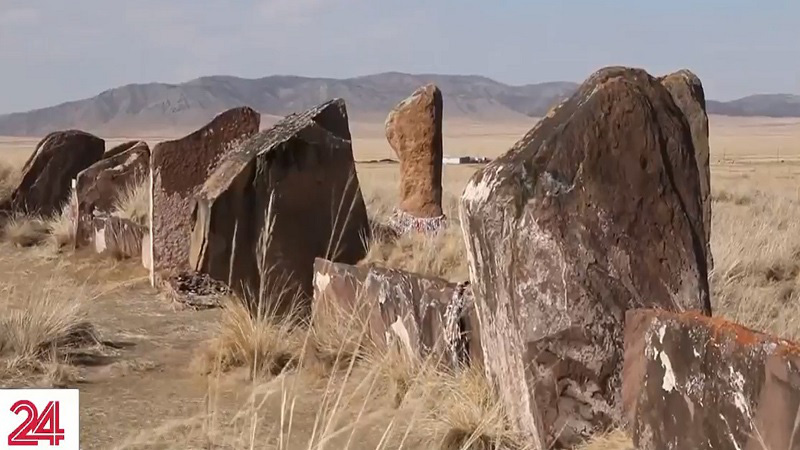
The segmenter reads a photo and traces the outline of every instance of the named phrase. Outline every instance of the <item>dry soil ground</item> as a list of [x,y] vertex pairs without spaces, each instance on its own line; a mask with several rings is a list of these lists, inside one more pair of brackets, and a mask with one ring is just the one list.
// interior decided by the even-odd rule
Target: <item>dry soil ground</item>
[[[374,355],[351,366],[337,368],[301,361],[302,370],[290,370],[279,376],[256,375],[246,367],[223,372],[209,370],[210,341],[224,334],[246,354],[248,345],[274,346],[298,338],[307,348],[315,338],[312,332],[296,336],[277,326],[244,320],[227,310],[196,311],[178,308],[148,286],[145,270],[136,262],[101,259],[87,251],[60,254],[47,247],[22,248],[0,242],[0,316],[22,318],[0,330],[0,339],[16,339],[59,327],[59,322],[92,323],[100,343],[62,350],[56,357],[38,355],[41,365],[4,360],[0,370],[0,386],[77,386],[81,391],[81,429],[83,449],[136,448],[239,448],[316,449],[437,448],[443,439],[484,426],[479,435],[505,436],[493,418],[498,411],[477,376],[468,375],[457,379],[415,368],[389,355]],[[712,249],[717,263],[712,278],[715,311],[760,329],[795,338],[800,337],[800,195],[800,119],[711,118],[713,209]],[[373,261],[458,280],[467,277],[460,231],[455,227],[453,231],[432,241],[410,240],[371,252]],[[504,124],[445,123],[445,154],[496,156],[508,149],[533,123]],[[375,214],[387,213],[396,198],[397,165],[363,163],[357,168],[370,210]],[[392,157],[380,124],[353,124],[355,153],[358,161]],[[455,221],[458,197],[475,166],[445,166],[446,209]],[[36,139],[0,138],[0,162],[20,166],[36,144]],[[613,434],[590,445],[596,449],[628,448],[623,435]],[[146,138],[152,145],[163,137]],[[109,139],[109,146],[126,139]],[[0,341],[0,357],[7,345]],[[270,353],[256,347],[255,354]]]

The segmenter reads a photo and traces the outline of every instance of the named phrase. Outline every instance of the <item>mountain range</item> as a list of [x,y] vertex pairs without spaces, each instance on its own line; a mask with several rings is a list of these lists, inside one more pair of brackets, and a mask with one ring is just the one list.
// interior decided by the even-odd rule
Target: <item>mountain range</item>
[[[303,110],[335,97],[344,98],[352,121],[382,121],[391,108],[421,85],[432,82],[439,86],[444,95],[445,119],[460,118],[479,121],[503,121],[542,116],[553,105],[574,92],[578,85],[571,82],[557,82],[512,86],[479,76],[407,74],[391,72],[347,79],[315,78],[292,76],[272,76],[256,79],[247,79],[230,76],[209,76],[178,84],[153,83],[128,85],[105,91],[94,97],[30,111],[0,115],[0,135],[17,136],[40,136],[54,130],[76,128],[104,135],[141,135],[151,133],[170,133],[197,128],[225,109],[244,105],[252,107],[262,113],[262,123],[267,125],[290,113]],[[709,114],[743,116],[800,117],[800,96],[787,94],[752,95],[729,102],[708,100],[707,107]]]

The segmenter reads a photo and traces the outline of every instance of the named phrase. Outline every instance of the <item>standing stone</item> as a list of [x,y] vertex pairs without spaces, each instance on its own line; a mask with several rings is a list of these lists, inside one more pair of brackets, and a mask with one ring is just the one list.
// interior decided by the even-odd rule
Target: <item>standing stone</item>
[[385,123],[387,139],[400,160],[401,170],[400,204],[392,219],[392,225],[399,231],[404,232],[413,229],[421,231],[435,231],[443,226],[445,219],[442,209],[442,164],[443,156],[442,133],[442,123],[443,103],[441,91],[432,83],[418,89],[409,97],[396,106],[389,114]]
[[621,419],[620,394],[624,313],[630,308],[651,306],[676,311],[699,309],[710,315],[700,188],[690,130],[667,90],[645,71],[611,66],[592,75],[576,93],[538,123],[511,150],[473,175],[461,198],[461,222],[468,250],[470,273],[480,325],[485,368],[515,426],[538,448],[548,448],[558,434],[556,445],[569,446]]
[[713,258],[710,247],[711,221],[711,203],[709,129],[704,90],[700,79],[692,72],[684,69],[660,78],[661,84],[665,86],[672,96],[673,100],[683,113],[690,127],[694,148],[694,154],[699,172],[701,195],[703,210],[703,220],[705,233],[708,271],[713,270]]
[[16,211],[49,216],[59,212],[70,199],[69,195],[72,187],[72,180],[83,170],[100,160],[105,149],[105,141],[86,132],[75,130],[52,132],[39,142],[34,152],[24,165],[20,183],[6,203],[0,206],[0,211]]
[[77,207],[76,246],[86,245],[92,237],[92,224],[95,217],[112,213],[117,202],[123,194],[146,180],[149,172],[149,165],[150,151],[146,143],[140,142],[121,152],[104,158],[78,174],[75,185],[75,200]]
[[193,268],[229,285],[237,293],[280,314],[299,307],[300,313],[307,313],[311,294],[314,259],[320,257],[353,264],[366,256],[365,241],[371,232],[355,168],[346,108],[343,100],[336,99],[301,113],[288,116],[273,127],[251,138],[232,154],[208,179],[197,197],[191,246],[191,264]]
[[152,202],[150,251],[151,259],[151,283],[156,284],[158,278],[165,277],[188,269],[189,262],[190,237],[192,222],[192,202],[194,197],[223,158],[234,150],[240,143],[259,131],[260,115],[248,106],[228,110],[218,115],[204,127],[181,139],[158,143],[152,151],[151,166]]
[[706,450],[729,449],[755,450],[772,449],[800,449],[797,420],[800,409],[800,345],[752,331],[721,319],[712,319],[693,312],[678,314],[655,310],[629,310],[626,317],[623,398],[628,425],[637,450]]

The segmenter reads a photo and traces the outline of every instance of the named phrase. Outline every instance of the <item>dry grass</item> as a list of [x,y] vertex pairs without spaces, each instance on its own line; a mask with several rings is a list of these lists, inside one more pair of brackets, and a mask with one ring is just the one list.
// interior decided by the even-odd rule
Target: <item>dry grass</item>
[[149,183],[146,178],[139,182],[131,184],[124,189],[115,202],[112,214],[114,216],[130,220],[135,223],[142,226],[149,226],[150,202]]
[[0,202],[8,198],[16,188],[19,180],[20,173],[19,168],[14,165],[10,164],[5,161],[0,161]]
[[15,214],[7,219],[3,225],[2,232],[3,239],[21,247],[27,247],[40,244],[47,239],[49,232],[49,228],[48,221],[40,216],[20,214]]
[[223,372],[236,368],[247,368],[252,379],[278,375],[286,368],[296,365],[300,358],[303,342],[301,337],[297,335],[296,328],[298,322],[292,315],[280,316],[266,313],[261,307],[253,316],[250,309],[239,299],[231,298],[226,301],[218,333],[200,357],[199,362],[203,371],[207,373]]
[[93,328],[87,320],[84,302],[87,295],[81,289],[70,286],[62,280],[54,279],[47,285],[20,297],[14,290],[4,292],[5,296],[0,303],[0,380],[17,380],[28,377],[30,373],[40,374],[51,385],[60,385],[75,378],[75,370],[68,365],[68,349],[97,343],[98,341]]

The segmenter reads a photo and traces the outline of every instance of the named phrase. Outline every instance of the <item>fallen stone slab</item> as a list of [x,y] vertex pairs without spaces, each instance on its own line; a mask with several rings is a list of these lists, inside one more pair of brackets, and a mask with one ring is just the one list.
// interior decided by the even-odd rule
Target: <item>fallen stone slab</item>
[[439,278],[427,277],[405,271],[369,266],[356,266],[332,262],[318,258],[314,265],[314,320],[329,320],[343,317],[357,326],[362,327],[370,342],[382,349],[397,345],[411,358],[421,361],[431,358],[437,363],[452,368],[473,364],[480,364],[481,354],[477,325],[474,321],[471,292],[468,287],[469,283],[451,283]]
[[93,218],[93,240],[96,253],[111,255],[117,259],[140,258],[142,253],[142,245],[143,239],[147,232],[146,228],[129,220],[117,217],[109,216],[98,216]]
[[476,309],[480,320],[485,369],[516,429],[528,437],[534,448],[571,447],[622,419],[620,397],[625,310],[650,306],[675,311],[698,309],[710,314],[701,192],[691,132],[681,111],[658,80],[639,69],[612,67],[597,71],[566,101],[554,109],[506,153],[475,173],[461,197],[460,221],[466,241]]
[[82,171],[101,159],[105,148],[105,141],[91,134],[76,130],[69,130],[50,133],[38,143],[35,150],[23,167],[20,182],[9,198],[0,207],[0,211],[36,214],[44,216],[52,216],[60,212],[70,199],[72,180]]
[[286,314],[292,311],[305,317],[310,311],[314,258],[319,257],[355,264],[366,255],[366,241],[370,236],[370,228],[354,162],[347,113],[344,100],[336,99],[299,114],[289,115],[270,129],[263,131],[245,142],[212,173],[197,196],[191,240],[191,265],[195,271],[206,273],[228,285],[244,299],[278,314]]
[[152,201],[150,254],[152,258],[151,271],[151,284],[156,285],[158,276],[182,272],[189,269],[189,257],[193,199],[211,174],[220,164],[224,157],[237,148],[240,143],[258,132],[261,116],[251,108],[242,107],[228,110],[218,115],[202,128],[180,139],[158,143],[152,150],[151,165]]
[[77,218],[75,236],[75,246],[87,245],[92,237],[92,222],[96,216],[109,215],[113,213],[117,202],[127,191],[144,182],[149,175],[149,165],[150,151],[146,144],[139,142],[112,156],[107,156],[81,172],[77,175],[74,185],[75,202],[77,203]]
[[800,449],[800,437],[797,422],[800,409],[800,347],[795,343],[753,331],[719,318],[710,318],[696,312],[674,313],[658,310],[631,310],[626,313],[625,348],[622,397],[625,408],[625,415],[637,450]]

